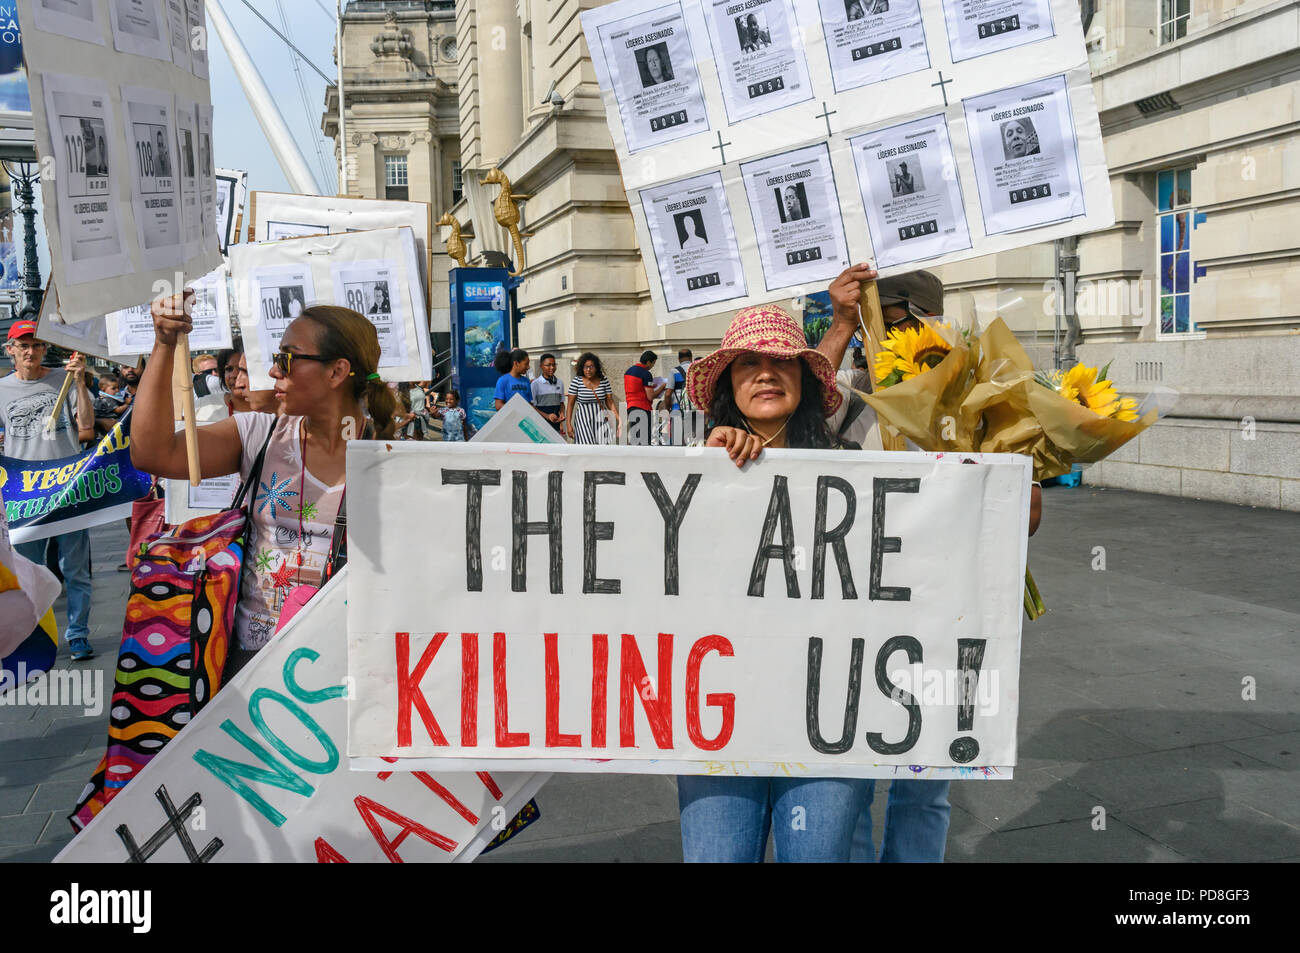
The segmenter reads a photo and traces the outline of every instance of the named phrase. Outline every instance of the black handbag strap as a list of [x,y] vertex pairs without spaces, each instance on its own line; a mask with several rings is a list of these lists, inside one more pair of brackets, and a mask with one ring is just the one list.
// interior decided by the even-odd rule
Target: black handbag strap
[[347,564],[346,513],[346,486],[342,492],[334,525],[329,554],[325,570],[325,580],[329,580],[337,570]]
[[268,447],[282,418],[276,417],[269,430],[266,438],[258,453],[250,470],[248,478],[242,483],[232,503],[231,509],[241,509],[250,486],[255,486],[259,481]]
[[[346,565],[348,557],[347,548],[346,484],[341,495],[332,535],[330,550],[325,569],[325,580],[328,581],[340,569]],[[362,439],[373,439],[374,433],[371,423],[367,420],[362,433]]]

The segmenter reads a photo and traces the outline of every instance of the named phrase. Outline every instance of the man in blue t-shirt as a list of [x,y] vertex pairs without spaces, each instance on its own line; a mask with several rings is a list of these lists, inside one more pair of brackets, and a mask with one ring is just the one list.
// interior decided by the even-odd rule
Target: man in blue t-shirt
[[495,389],[495,409],[500,410],[516,393],[521,395],[531,404],[533,400],[531,383],[527,375],[530,365],[530,358],[526,351],[517,348],[510,352],[511,367],[509,372],[504,374],[498,379]]

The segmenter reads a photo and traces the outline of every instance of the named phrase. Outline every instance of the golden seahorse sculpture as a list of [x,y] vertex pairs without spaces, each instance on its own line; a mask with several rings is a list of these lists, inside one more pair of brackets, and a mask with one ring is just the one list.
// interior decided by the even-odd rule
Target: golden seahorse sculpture
[[455,216],[449,212],[445,212],[438,221],[437,225],[450,227],[451,234],[446,243],[446,254],[454,260],[460,268],[467,267],[466,263],[467,247],[461,235],[461,225]]
[[481,184],[498,184],[501,190],[493,203],[493,213],[498,223],[510,233],[516,257],[517,271],[508,273],[514,278],[521,274],[525,267],[524,251],[522,239],[532,234],[519,231],[519,224],[521,216],[516,204],[516,200],[527,199],[530,195],[513,193],[508,177],[499,168],[492,168],[482,180]]

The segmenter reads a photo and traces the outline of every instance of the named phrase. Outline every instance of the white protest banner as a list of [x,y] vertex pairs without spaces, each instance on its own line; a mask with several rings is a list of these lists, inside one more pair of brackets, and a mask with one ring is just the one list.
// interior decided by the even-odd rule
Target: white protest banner
[[[367,199],[329,196],[312,196],[264,191],[253,191],[250,201],[250,213],[253,219],[254,241],[261,242],[323,234],[344,234],[358,231],[403,226],[411,227],[420,259],[420,276],[425,290],[426,306],[431,305],[432,225],[431,205],[423,202]],[[448,332],[450,326],[435,326],[432,330]]]
[[107,317],[101,316],[73,324],[65,321],[57,306],[58,300],[55,282],[50,281],[42,299],[41,310],[38,319],[37,338],[43,341],[120,364],[134,366],[139,362],[137,356],[117,353],[109,338]]
[[[177,30],[169,0],[165,7],[159,0],[18,0],[37,151],[42,165],[43,217],[57,283],[58,310],[68,324],[101,319],[106,312],[127,308],[156,296],[155,284],[206,274],[222,262],[213,230],[203,230],[198,196],[212,194],[210,94],[206,74],[206,54],[200,49],[205,15],[202,0],[178,3],[186,22]],[[201,151],[206,133],[208,159]]]
[[771,450],[741,471],[717,449],[355,443],[349,444],[349,673],[355,682],[348,750],[358,768],[395,755],[399,769],[493,764],[504,770],[607,771],[642,773],[792,772],[809,776],[889,777],[924,766],[928,776],[1009,776],[1016,759],[1019,648],[1030,494],[1030,460],[1022,456]]
[[404,226],[348,233],[233,245],[230,250],[230,267],[235,305],[246,350],[251,389],[269,389],[274,384],[269,376],[270,360],[291,321],[313,304],[341,305],[361,312],[375,325],[382,349],[379,372],[384,381],[430,380],[432,356],[420,281],[417,246],[411,228]]
[[183,862],[199,857],[210,862],[425,862],[472,861],[539,789],[545,777],[480,771],[466,774],[367,773],[350,771],[342,754],[347,726],[345,631],[346,566],[94,819],[61,853],[55,862]]
[[1076,0],[621,0],[583,11],[582,20],[647,272],[656,318],[666,324],[820,291],[850,262],[873,261],[883,277],[1108,227],[1114,222],[1112,197]]
[[[211,273],[186,285],[195,292],[191,315],[194,326],[189,336],[190,349],[194,351],[219,350],[231,347],[232,335],[228,287],[228,269],[224,264]],[[106,315],[110,346],[119,355],[148,355],[156,342],[151,314],[151,303],[145,303]]]

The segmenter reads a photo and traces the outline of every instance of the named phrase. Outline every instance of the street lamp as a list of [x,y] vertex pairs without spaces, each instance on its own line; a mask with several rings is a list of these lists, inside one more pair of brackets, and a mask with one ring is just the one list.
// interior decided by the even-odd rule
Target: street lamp
[[5,159],[0,161],[14,186],[14,194],[17,200],[17,210],[24,218],[23,230],[24,262],[23,270],[24,304],[19,316],[32,321],[39,315],[43,296],[37,248],[34,197],[34,188],[40,174],[35,163],[27,161],[16,161]]

